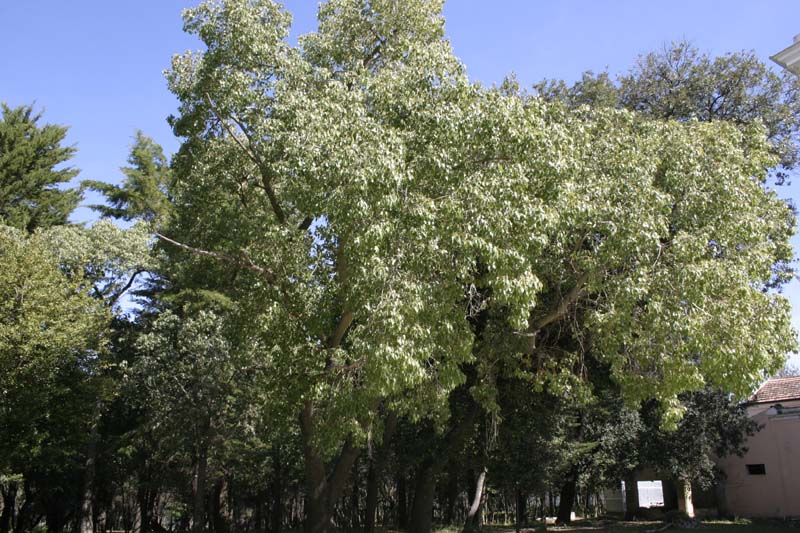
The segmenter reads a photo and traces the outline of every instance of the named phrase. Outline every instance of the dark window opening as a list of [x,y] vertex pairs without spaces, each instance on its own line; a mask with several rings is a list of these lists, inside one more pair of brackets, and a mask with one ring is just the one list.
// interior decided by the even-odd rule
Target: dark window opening
[[746,464],[747,470],[749,475],[766,475],[765,464]]

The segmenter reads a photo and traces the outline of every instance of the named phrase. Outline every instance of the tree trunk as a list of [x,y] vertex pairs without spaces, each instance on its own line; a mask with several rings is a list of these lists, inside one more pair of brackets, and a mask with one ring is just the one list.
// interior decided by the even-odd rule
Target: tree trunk
[[445,490],[445,506],[444,521],[446,525],[455,524],[456,520],[456,508],[458,493],[458,477],[455,473],[455,467],[451,464],[447,480],[447,484]]
[[480,407],[473,400],[466,400],[469,402],[462,418],[455,423],[441,440],[441,444],[424,460],[418,469],[411,519],[410,530],[414,533],[429,533],[432,525],[433,504],[435,493],[436,478],[448,462],[451,456],[462,448],[467,438],[472,435],[475,421],[480,411]]
[[226,492],[227,486],[225,478],[221,477],[215,482],[211,498],[211,505],[213,529],[215,533],[227,533],[230,529],[226,518],[224,497]]
[[149,497],[147,489],[141,482],[137,490],[137,499],[139,508],[140,524],[140,533],[148,533],[150,530],[150,510],[148,504]]
[[272,458],[274,475],[270,487],[271,496],[270,529],[271,533],[280,533],[283,521],[283,499],[284,485],[283,480],[284,470],[281,461],[281,451],[278,445],[273,449]]
[[678,509],[678,495],[675,483],[672,480],[666,479],[661,481],[664,507],[665,511],[676,510]]
[[517,488],[516,493],[516,518],[515,522],[517,531],[521,531],[519,530],[526,525],[527,521],[527,494]]
[[85,465],[85,470],[83,482],[83,489],[80,494],[80,499],[77,511],[77,533],[93,533],[94,529],[93,518],[93,510],[94,490],[96,466],[97,446],[97,442],[99,438],[99,421],[101,416],[103,405],[101,401],[97,399],[92,414],[89,442],[87,448],[87,453]]
[[408,524],[408,507],[407,488],[406,475],[402,468],[398,471],[396,479],[397,499],[397,527],[403,530],[407,528]]
[[557,524],[567,524],[571,523],[571,517],[576,496],[577,482],[577,470],[574,466],[567,475],[567,478],[562,486],[560,493],[558,511],[556,521]]
[[481,526],[481,512],[485,497],[484,489],[487,472],[487,468],[483,468],[475,481],[471,492],[471,500],[464,526],[464,531],[478,531]]
[[208,455],[207,445],[201,444],[196,458],[193,481],[193,500],[192,533],[203,533],[205,529],[206,515],[206,510],[205,506],[206,498],[206,486]]
[[391,411],[387,416],[384,425],[384,430],[381,445],[374,453],[370,459],[367,480],[367,486],[365,518],[365,529],[366,533],[374,533],[375,529],[376,515],[378,495],[378,484],[382,478],[385,467],[388,459],[393,437],[397,427],[397,415]]
[[257,493],[255,497],[253,526],[254,525],[255,532],[260,533],[265,530],[265,515],[264,511],[265,503],[265,492],[262,490]]
[[55,495],[52,497],[48,497],[45,503],[46,509],[45,520],[48,533],[61,533],[63,530],[67,520],[67,510],[65,500]]
[[360,511],[360,491],[358,471],[357,465],[354,464],[354,467],[352,475],[352,482],[350,498],[350,529],[358,529],[360,526],[360,521],[359,517]]
[[0,484],[0,493],[2,496],[3,509],[0,515],[0,533],[9,533],[11,530],[14,522],[16,509],[16,499],[18,487],[16,482],[11,482],[5,487]]
[[367,489],[365,505],[365,520],[364,529],[366,533],[374,533],[375,529],[378,491],[378,480],[380,475],[376,472],[377,468],[374,461],[368,466],[367,481]]
[[637,515],[639,506],[638,485],[635,476],[631,475],[625,478],[625,520],[633,520]]
[[342,495],[342,491],[352,470],[353,465],[360,452],[350,441],[346,442],[330,475],[327,475],[322,456],[313,443],[313,408],[310,401],[306,401],[301,416],[301,435],[303,442],[304,463],[307,492],[305,501],[306,517],[304,528],[305,533],[327,533],[331,530],[333,513],[335,504]]
[[435,493],[435,478],[433,465],[426,464],[419,468],[416,481],[414,497],[411,514],[411,520],[408,530],[413,533],[427,533],[431,531],[432,523],[433,506]]

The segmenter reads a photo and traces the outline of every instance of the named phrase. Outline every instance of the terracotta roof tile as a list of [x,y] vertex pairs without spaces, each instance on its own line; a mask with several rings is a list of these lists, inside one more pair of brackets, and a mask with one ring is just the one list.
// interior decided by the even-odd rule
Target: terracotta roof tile
[[800,399],[800,377],[790,377],[788,378],[774,378],[770,379],[765,383],[753,394],[749,400],[752,403],[763,403],[789,400]]

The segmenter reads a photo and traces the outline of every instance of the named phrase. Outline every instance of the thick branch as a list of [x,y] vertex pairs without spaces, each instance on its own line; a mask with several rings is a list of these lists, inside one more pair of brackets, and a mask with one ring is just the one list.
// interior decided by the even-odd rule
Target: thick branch
[[298,225],[298,230],[302,231],[306,231],[311,225],[313,221],[313,217],[305,217],[302,222]]
[[337,348],[340,344],[352,322],[354,317],[353,313],[347,309],[343,313],[334,331],[326,342],[326,347],[330,349]]
[[[253,162],[260,168],[261,168],[263,164],[261,158],[253,149],[251,144],[249,147],[244,145],[236,134],[226,121],[221,115],[213,104],[207,93],[204,96],[206,103],[211,111],[226,131]],[[242,133],[247,137],[249,143],[249,138],[245,132]]]
[[239,258],[220,252],[206,250],[194,247],[178,242],[159,233],[155,233],[156,237],[172,245],[196,255],[214,258],[259,274],[273,285],[277,283],[277,277],[271,270],[255,264],[249,257]]
[[586,275],[581,275],[576,281],[575,285],[559,302],[557,306],[548,313],[535,319],[532,313],[529,319],[529,325],[525,335],[529,338],[529,345],[528,347],[529,353],[533,353],[535,346],[535,338],[539,331],[548,325],[562,318],[570,308],[572,304],[576,302],[585,289]]
[[349,438],[339,455],[339,459],[336,464],[328,479],[327,492],[328,490],[328,501],[333,502],[338,500],[349,477],[356,459],[361,454],[361,449],[353,445]]
[[141,269],[137,269],[131,276],[125,286],[112,297],[107,303],[108,308],[113,307],[122,296],[124,294],[131,288],[136,279],[138,275],[145,271]]
[[256,165],[261,173],[263,187],[266,193],[272,209],[278,221],[282,224],[286,222],[286,217],[279,203],[271,184],[271,180],[267,174],[266,165],[263,160],[254,148],[252,139],[242,124],[234,118],[230,119],[236,123],[245,137],[248,141],[247,147],[236,134],[225,119],[220,114],[213,104],[208,94],[205,94],[205,99],[209,108],[227,132],[234,140],[237,144]]

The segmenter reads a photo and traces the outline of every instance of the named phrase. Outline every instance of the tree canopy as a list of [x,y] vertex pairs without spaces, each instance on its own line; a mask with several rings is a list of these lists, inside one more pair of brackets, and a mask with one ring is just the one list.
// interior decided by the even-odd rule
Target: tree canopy
[[[529,94],[511,78],[492,88],[471,81],[446,38],[439,0],[331,0],[320,5],[318,29],[290,43],[290,12],[273,0],[209,0],[184,13],[184,29],[201,40],[204,50],[177,55],[165,77],[180,106],[169,121],[182,145],[170,162],[157,142],[137,132],[121,184],[83,183],[106,196],[99,215],[135,223],[124,231],[104,219],[88,229],[66,226],[67,207],[60,219],[37,214],[44,198],[78,199],[53,187],[75,173],[52,168],[69,156],[60,127],[37,128],[29,108],[4,111],[4,124],[26,123],[30,136],[50,134],[50,149],[36,153],[39,181],[3,215],[0,286],[6,311],[0,318],[1,391],[21,390],[24,379],[67,386],[3,402],[0,414],[31,436],[5,448],[43,437],[29,415],[54,398],[71,398],[46,414],[89,412],[79,433],[64,431],[46,447],[71,451],[69,467],[55,472],[0,458],[0,480],[6,517],[22,492],[25,501],[48,509],[47,528],[59,531],[70,518],[86,532],[95,520],[147,531],[167,514],[175,529],[223,533],[241,523],[264,529],[267,501],[273,531],[303,521],[307,532],[329,532],[334,525],[360,526],[360,481],[367,480],[364,524],[375,528],[380,482],[400,525],[419,533],[431,530],[436,497],[452,521],[460,485],[467,485],[466,528],[478,526],[487,482],[527,503],[527,493],[559,490],[571,506],[578,486],[593,492],[647,463],[679,478],[705,482],[713,477],[707,452],[738,452],[751,427],[730,400],[745,397],[796,348],[787,300],[776,290],[792,277],[794,213],[768,186],[769,173],[796,163],[796,86],[744,53],[713,60],[685,46],[645,57],[619,81],[589,73],[574,87],[548,81]],[[121,297],[133,289],[142,305],[122,317]],[[46,481],[57,478],[68,496],[58,508]],[[666,448],[675,456],[655,461]]]
[[59,186],[67,183],[79,173],[76,169],[61,166],[75,154],[75,148],[60,146],[65,139],[67,128],[50,124],[42,126],[37,124],[41,118],[41,113],[34,113],[32,106],[9,107],[3,102],[0,124],[0,223],[33,233],[36,228],[43,228],[67,223],[69,215],[77,206],[80,200],[80,193],[73,189],[64,189]]

